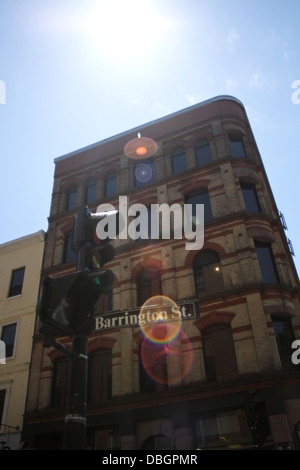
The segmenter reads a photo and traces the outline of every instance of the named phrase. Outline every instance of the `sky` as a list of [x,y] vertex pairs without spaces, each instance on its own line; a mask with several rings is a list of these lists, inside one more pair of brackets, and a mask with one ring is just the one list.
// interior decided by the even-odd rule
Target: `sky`
[[47,231],[54,174],[54,159],[79,149],[219,95],[233,95],[244,104],[279,210],[284,214],[288,228],[286,234],[293,244],[297,269],[300,274],[299,204],[300,198],[299,158],[300,102],[300,1],[295,0],[58,0],[0,0],[0,215],[0,244],[42,230]]

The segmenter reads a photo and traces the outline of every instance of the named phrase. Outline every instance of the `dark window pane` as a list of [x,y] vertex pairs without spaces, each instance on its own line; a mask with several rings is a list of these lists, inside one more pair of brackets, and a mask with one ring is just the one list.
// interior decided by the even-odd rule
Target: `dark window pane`
[[137,278],[137,297],[138,305],[141,306],[151,297],[155,295],[161,295],[162,292],[161,287],[161,278],[160,273],[157,269],[152,271],[150,270],[144,270],[140,272]]
[[138,163],[134,168],[134,183],[135,187],[139,187],[140,186],[151,182],[154,181],[154,170],[153,161],[148,161],[146,162]]
[[99,403],[112,397],[112,358],[111,349],[107,349],[103,348],[95,352],[89,356],[88,373],[88,403]]
[[220,292],[224,289],[222,272],[220,265],[220,260],[218,254],[213,251],[209,250],[207,251],[199,252],[199,254],[195,257],[193,265],[194,273],[195,284],[196,290],[198,294],[204,293],[208,294],[211,293]]
[[91,180],[87,183],[85,191],[85,202],[86,204],[91,203],[96,201],[96,182],[95,180]]
[[69,359],[64,357],[55,361],[53,367],[52,391],[51,400],[51,408],[61,408],[65,407],[67,395],[68,374],[69,368]]
[[77,261],[77,253],[74,252],[72,248],[72,234],[70,234],[66,236],[65,240],[64,253],[63,262],[66,263]]
[[199,204],[204,204],[204,221],[206,222],[210,220],[213,218],[211,206],[210,199],[208,191],[204,191],[195,195],[189,196],[188,196],[186,200],[186,204],[190,204],[192,210],[193,224],[196,225],[196,205]]
[[77,190],[76,186],[73,186],[69,188],[67,192],[66,205],[66,210],[70,210],[75,208],[77,204]]
[[1,339],[5,344],[6,348],[6,358],[11,357],[13,356],[14,344],[15,342],[16,324],[13,324],[9,325],[3,326],[2,330]]
[[284,317],[272,317],[272,324],[277,344],[278,350],[280,356],[282,367],[283,368],[288,370],[299,369],[299,366],[294,365],[291,359],[291,346],[295,338],[290,318]]
[[262,279],[263,283],[278,283],[279,281],[273,256],[271,248],[269,244],[261,242],[255,241],[255,247],[258,260]]
[[218,325],[213,325],[202,331],[203,346],[205,363],[207,378],[208,381],[223,380],[228,380],[238,375],[238,369],[234,344],[231,327],[229,324],[216,324]]
[[240,183],[243,197],[245,206],[247,212],[260,212],[260,208],[256,192],[255,185],[248,183],[242,182]]
[[211,153],[210,146],[208,143],[204,143],[202,144],[198,144],[195,149],[196,157],[197,161],[197,165],[199,166],[203,165],[212,161],[212,157]]
[[24,280],[25,266],[21,268],[17,269],[12,272],[11,284],[10,285],[8,297],[17,296],[15,295],[20,295],[22,291],[23,281]]
[[114,172],[108,172],[105,179],[105,197],[109,197],[114,195],[115,193],[116,195],[116,176]]
[[174,174],[187,170],[186,157],[184,150],[182,149],[178,149],[172,156],[172,166],[173,172]]
[[230,144],[232,155],[232,156],[237,158],[240,157],[246,157],[245,151],[242,138],[238,137],[230,136],[229,141],[230,139]]

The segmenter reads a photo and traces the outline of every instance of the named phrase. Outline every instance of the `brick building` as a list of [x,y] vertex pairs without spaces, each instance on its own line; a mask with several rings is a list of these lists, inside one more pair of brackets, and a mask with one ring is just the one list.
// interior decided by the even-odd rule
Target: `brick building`
[[[87,445],[93,449],[189,449],[231,446],[252,447],[253,439],[249,426],[249,401],[254,402],[265,424],[264,446],[275,446],[283,442],[299,447],[297,424],[300,420],[300,373],[292,359],[292,342],[300,336],[299,281],[283,226],[244,107],[236,98],[220,96],[56,159],[53,192],[42,275],[62,275],[76,270],[76,257],[71,248],[71,236],[75,212],[81,205],[88,205],[92,212],[104,201],[118,208],[120,195],[127,195],[129,205],[140,203],[149,208],[153,204],[205,204],[204,246],[199,250],[186,250],[184,239],[118,238],[113,242],[117,253],[109,266],[115,276],[112,295],[108,292],[97,304],[88,344]],[[24,423],[24,436],[33,447],[59,449],[62,444],[68,359],[55,349],[44,348],[38,330],[34,338],[30,379]],[[162,295],[175,301],[182,314],[181,328],[175,339],[165,344],[145,343],[141,329],[137,323],[138,314],[146,299]],[[137,138],[138,133],[155,141],[158,146],[153,156],[139,159],[128,157],[124,151],[126,144]],[[61,338],[61,342],[69,345],[69,338]]]

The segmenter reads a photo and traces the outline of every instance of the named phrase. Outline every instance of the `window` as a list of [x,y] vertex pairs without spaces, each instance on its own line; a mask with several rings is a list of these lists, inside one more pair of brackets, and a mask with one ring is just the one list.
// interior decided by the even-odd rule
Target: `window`
[[156,391],[168,390],[168,372],[167,357],[168,353],[165,349],[165,345],[157,345],[147,341],[145,341],[140,349],[140,389],[141,393],[148,393]]
[[154,181],[154,168],[153,161],[149,160],[151,161],[142,162],[135,165],[134,170],[134,187],[138,187],[151,182]]
[[94,179],[89,179],[85,187],[85,204],[88,204],[96,201],[96,180]]
[[23,281],[24,279],[25,267],[24,267],[14,270],[13,269],[11,280],[8,296],[9,297],[11,297],[22,294]]
[[150,270],[143,269],[139,274],[137,278],[137,297],[138,305],[141,306],[151,297],[155,295],[161,295],[162,291],[161,290],[161,280],[160,271],[156,269]]
[[116,176],[115,172],[111,171],[110,171],[106,174],[105,179],[105,189],[104,193],[105,197],[109,197],[115,195],[116,193]]
[[68,188],[66,196],[66,210],[70,210],[75,208],[77,204],[77,189],[75,185],[73,185]]
[[223,282],[223,278],[220,265],[220,261],[219,257],[217,253],[211,250],[206,250],[208,251],[199,252],[196,256],[193,263],[193,267],[195,284],[197,294],[221,292],[224,288]]
[[[204,204],[204,222],[208,222],[209,221],[213,218],[210,200],[209,194],[207,190],[203,190],[205,191],[198,192],[197,194],[191,195],[186,198],[186,204],[187,204],[191,205],[191,209],[193,220],[193,225],[196,225],[196,205],[199,204]],[[188,208],[188,214],[190,214],[190,208]]]
[[16,329],[17,325],[15,322],[14,324],[6,325],[2,327],[1,338],[1,342],[2,340],[5,344],[6,348],[6,358],[13,357],[15,341]]
[[247,212],[260,212],[260,208],[258,199],[256,191],[255,185],[250,183],[244,182],[240,182],[240,184],[244,201],[245,207]]
[[88,403],[100,403],[105,400],[111,399],[112,395],[112,354],[111,349],[106,348],[102,348],[89,355],[88,372]]
[[259,241],[255,241],[255,247],[259,265],[260,270],[263,283],[279,283],[279,280],[273,255],[271,247],[268,243],[261,242]]
[[212,382],[220,380],[230,380],[238,375],[238,369],[234,343],[230,324],[224,323],[222,324],[218,324],[208,327],[201,332],[203,344],[204,359],[206,372],[206,375],[208,382]]
[[64,408],[66,404],[67,392],[68,377],[69,365],[70,360],[66,356],[56,360],[53,365],[52,393],[51,396],[51,408]]
[[241,157],[245,158],[246,156],[242,137],[238,136],[230,135],[229,138],[232,155],[232,156],[236,158]]
[[172,169],[174,174],[182,172],[186,170],[187,168],[185,151],[182,147],[178,147],[172,154]]
[[272,324],[277,344],[279,354],[283,370],[284,369],[291,370],[299,367],[295,366],[291,359],[291,346],[295,338],[290,318],[286,317],[278,317],[274,316],[272,319]]
[[196,143],[195,151],[197,163],[198,167],[206,164],[212,162],[212,157],[209,143],[208,143],[204,141],[200,141]]
[[74,252],[72,248],[72,238],[73,238],[72,234],[68,234],[67,236],[66,234],[65,241],[64,249],[63,262],[66,263],[73,262],[77,261],[77,253]]

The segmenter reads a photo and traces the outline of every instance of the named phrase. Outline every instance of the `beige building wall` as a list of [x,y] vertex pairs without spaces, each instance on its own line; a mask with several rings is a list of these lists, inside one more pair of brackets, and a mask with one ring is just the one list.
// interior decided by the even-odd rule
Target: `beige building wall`
[[[0,440],[5,441],[13,449],[17,449],[20,443],[26,398],[34,328],[35,317],[44,247],[45,234],[42,230],[29,235],[0,245],[0,335],[1,340],[0,363],[0,413],[1,417]],[[20,277],[14,277],[14,272],[18,272]],[[24,267],[24,277],[22,278],[22,269]],[[16,286],[11,290],[12,282]]]

